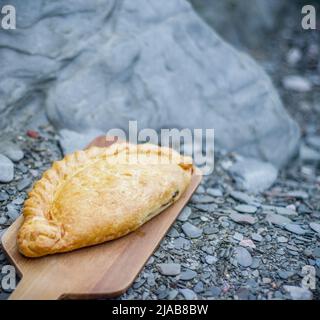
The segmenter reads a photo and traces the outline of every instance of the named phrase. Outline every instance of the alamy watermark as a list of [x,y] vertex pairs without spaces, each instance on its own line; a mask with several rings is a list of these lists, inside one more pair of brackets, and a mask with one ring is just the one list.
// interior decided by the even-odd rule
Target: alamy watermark
[[301,25],[304,30],[310,30],[308,29],[315,30],[316,30],[317,27],[316,22],[316,8],[312,5],[306,5],[302,7],[301,13],[303,16],[301,21]]
[[2,7],[0,7],[0,13],[1,11],[0,20],[0,29],[9,30],[16,29],[16,10],[14,6],[10,5],[5,5]]
[[1,289],[7,291],[11,291],[15,289],[16,287],[16,271],[14,266],[10,265],[5,265],[0,269],[1,281]]

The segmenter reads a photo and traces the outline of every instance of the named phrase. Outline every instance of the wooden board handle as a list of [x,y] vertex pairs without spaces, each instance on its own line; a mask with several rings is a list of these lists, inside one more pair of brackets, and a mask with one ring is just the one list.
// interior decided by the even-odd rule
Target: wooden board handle
[[63,292],[61,292],[61,287],[59,290],[59,286],[55,288],[50,288],[47,284],[40,280],[36,282],[37,281],[29,281],[28,279],[22,278],[16,288],[9,297],[9,300],[54,300],[58,299],[62,296]]

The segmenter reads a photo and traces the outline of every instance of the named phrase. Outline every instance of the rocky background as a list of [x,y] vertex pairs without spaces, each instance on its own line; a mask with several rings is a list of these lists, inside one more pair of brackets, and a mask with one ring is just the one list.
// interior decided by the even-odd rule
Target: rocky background
[[[17,31],[0,31],[0,222],[1,234],[18,217],[28,190],[47,168],[64,154],[85,145],[92,137],[111,128],[126,128],[128,120],[139,119],[139,126],[159,129],[163,127],[216,128],[215,171],[205,178],[201,186],[130,289],[119,299],[318,299],[320,267],[320,124],[320,91],[319,32],[301,30],[301,0],[286,5],[279,1],[223,1],[191,1],[195,10],[184,0],[157,1],[61,1],[49,2],[37,0],[28,3],[16,0],[8,1],[17,7]],[[316,273],[316,290],[307,289],[301,283],[305,273],[305,266],[311,266]],[[0,266],[9,263],[0,252]],[[0,298],[7,298],[8,292],[0,291]],[[9,2],[0,0],[0,6]]]

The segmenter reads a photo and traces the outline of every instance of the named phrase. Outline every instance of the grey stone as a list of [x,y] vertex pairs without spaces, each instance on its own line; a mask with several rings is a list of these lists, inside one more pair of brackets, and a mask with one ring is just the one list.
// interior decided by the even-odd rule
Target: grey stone
[[184,238],[180,237],[174,240],[174,245],[175,249],[179,250],[181,249],[188,250],[190,247],[190,241]]
[[243,205],[237,205],[234,209],[239,212],[244,213],[251,213],[251,214],[256,212],[257,211],[257,207],[251,205],[247,205],[241,204]]
[[6,156],[11,160],[16,162],[21,160],[24,156],[24,154],[22,150],[15,144],[9,141],[5,140],[4,140],[0,142],[0,154],[2,154]]
[[280,270],[279,272],[278,270],[278,274],[281,279],[286,280],[293,276],[294,274],[295,276],[295,272],[293,271]]
[[253,197],[248,195],[245,193],[238,191],[232,191],[230,194],[231,197],[238,201],[248,204],[254,204],[256,202],[254,198]]
[[[25,12],[19,19],[19,28],[1,36],[1,60],[0,129],[6,128],[19,111],[19,117],[14,124],[23,127],[34,116],[41,119],[45,112],[55,127],[79,132],[92,128],[105,132],[113,128],[127,128],[129,119],[139,119],[139,128],[181,127],[186,128],[215,128],[217,144],[228,150],[234,150],[248,156],[264,158],[278,166],[283,166],[294,153],[298,145],[299,135],[298,127],[285,110],[268,76],[256,63],[243,52],[239,52],[221,39],[194,11],[186,1],[174,0],[164,6],[157,0],[136,0],[133,8],[132,1],[96,0],[75,3],[58,0],[53,3],[42,0],[34,0],[31,8],[25,1],[11,0],[18,12]],[[52,19],[68,14],[68,19],[61,19],[52,35]],[[8,83],[6,75],[13,75]],[[34,45],[35,37],[39,45]],[[229,68],[221,68],[227,64]]]
[[186,281],[191,280],[197,276],[197,273],[195,271],[188,269],[188,270],[181,272],[180,277],[180,279]]
[[167,234],[167,236],[172,237],[170,238],[175,238],[179,237],[179,232],[175,229],[177,228],[172,227]]
[[9,196],[5,191],[3,192],[4,191],[0,192],[0,201],[5,201],[9,199]]
[[197,300],[197,295],[193,290],[186,288],[179,290],[182,295],[183,295],[186,300]]
[[320,234],[320,224],[318,223],[312,222],[311,221],[309,225],[311,229]]
[[251,235],[251,238],[255,241],[260,242],[264,239],[263,238],[260,234],[255,233]]
[[218,298],[221,294],[222,290],[221,292],[221,288],[215,286],[211,288],[210,289],[210,295],[215,298]]
[[284,194],[284,196],[288,197],[292,197],[293,198],[305,200],[309,198],[309,197],[308,193],[302,190],[298,190],[294,191],[291,191]]
[[208,192],[206,193],[214,197],[221,197],[223,196],[223,192],[220,189],[216,188],[208,188],[206,192]]
[[205,258],[206,263],[210,265],[211,265],[217,262],[217,258],[211,255],[207,255]]
[[172,300],[176,299],[177,296],[179,292],[177,291],[179,290],[172,289],[174,290],[170,290],[168,296],[168,300]]
[[206,226],[205,228],[204,226],[203,232],[204,234],[209,235],[217,233],[219,230],[215,227]]
[[298,92],[309,92],[312,88],[312,83],[307,79],[297,75],[291,75],[284,77],[282,82],[285,89]]
[[312,256],[315,258],[320,258],[320,247],[316,247],[316,249],[315,247],[312,253]]
[[176,263],[162,263],[157,265],[159,271],[162,275],[169,276],[175,276],[179,274],[180,274],[181,270],[181,265]]
[[29,187],[31,185],[32,181],[30,178],[24,178],[22,179],[18,182],[17,187],[18,191],[22,191]]
[[279,236],[277,239],[277,242],[280,243],[287,243],[288,242],[288,238],[287,238],[283,236]]
[[297,225],[298,224],[289,223],[284,226],[286,230],[291,232],[295,234],[302,235],[306,233],[306,230],[302,229],[301,226]]
[[191,208],[186,206],[182,211],[178,217],[177,219],[180,221],[184,222],[188,220],[189,216],[193,213],[192,212]]
[[264,162],[251,158],[242,158],[230,167],[229,171],[235,180],[239,187],[254,193],[262,192],[271,187],[277,178],[278,170],[270,163]]
[[257,221],[257,219],[256,218],[251,216],[247,214],[231,213],[229,217],[231,217],[229,218],[235,222],[242,224],[249,224],[251,225],[256,223]]
[[196,282],[198,283],[194,286],[193,291],[197,293],[200,293],[204,291],[204,285],[202,281],[198,281],[200,282]]
[[250,292],[250,290],[248,288],[242,287],[240,288],[239,288],[237,292],[237,297],[238,295],[239,300],[248,300]]
[[243,234],[237,232],[233,235],[233,239],[238,240],[236,241],[240,241],[244,238]]
[[66,129],[62,129],[59,133],[59,141],[63,151],[64,155],[69,154],[76,151],[84,149],[93,139],[97,137],[105,134],[102,130],[90,129],[85,131],[81,131],[81,133]]
[[249,267],[252,263],[253,262],[252,257],[250,253],[246,248],[242,247],[236,247],[235,250],[235,258],[238,264],[239,264],[244,267]]
[[279,215],[293,216],[297,215],[297,212],[291,209],[284,207],[275,207],[276,213],[281,214]]
[[11,160],[5,156],[1,154],[0,155],[0,183],[8,183],[12,181],[14,177],[14,166]]
[[318,162],[320,161],[320,152],[317,151],[309,147],[304,144],[301,144],[300,149],[300,156],[301,160],[307,163],[311,163]]
[[266,216],[266,219],[268,223],[274,224],[278,226],[284,226],[292,223],[292,220],[284,216],[277,214],[272,213],[268,213]]
[[0,216],[0,225],[2,225],[6,224],[7,220],[8,219],[4,216]]
[[255,258],[254,256],[252,264],[251,263],[250,268],[255,269],[259,268],[260,264],[260,260],[259,258]]
[[315,149],[320,150],[320,136],[309,136],[307,137],[306,138],[306,143],[310,146]]
[[186,222],[182,225],[182,229],[186,236],[188,236],[190,238],[199,238],[202,234],[203,231],[199,228],[195,226],[188,222]]
[[285,285],[283,287],[290,295],[293,300],[312,300],[313,296],[312,292],[309,290],[305,288],[294,286]]
[[8,204],[7,207],[7,216],[13,221],[14,221],[19,217],[20,213],[17,207],[13,204]]

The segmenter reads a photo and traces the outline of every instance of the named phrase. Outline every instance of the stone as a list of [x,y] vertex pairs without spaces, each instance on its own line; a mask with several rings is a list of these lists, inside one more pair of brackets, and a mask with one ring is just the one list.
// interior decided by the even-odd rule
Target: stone
[[309,290],[308,289],[296,286],[292,286],[287,285],[283,286],[284,290],[288,292],[293,300],[312,300],[313,296],[312,292]]
[[215,298],[218,298],[221,294],[222,291],[221,288],[215,286],[211,288],[210,289],[210,295]]
[[266,219],[268,223],[274,224],[281,227],[292,223],[292,220],[284,216],[277,214],[273,213],[269,213],[266,215]]
[[186,300],[197,300],[197,295],[193,290],[186,288],[182,289],[179,289],[179,291],[183,296]]
[[229,216],[232,221],[242,224],[249,224],[251,225],[256,223],[257,221],[257,219],[256,218],[251,216],[247,214],[231,213],[230,216]]
[[168,295],[168,300],[175,300],[179,292],[178,291],[178,290],[173,289],[172,291],[171,289]]
[[205,228],[204,226],[203,232],[204,234],[209,235],[213,234],[218,233],[219,230],[215,227],[207,226]]
[[204,290],[204,285],[202,281],[200,281],[194,286],[193,291],[196,293],[202,293]]
[[306,233],[306,230],[302,229],[301,226],[297,225],[298,224],[289,223],[284,226],[286,230],[291,232],[295,234],[302,235]]
[[195,271],[188,269],[188,270],[181,272],[180,277],[180,279],[186,281],[191,280],[197,276],[197,273]]
[[251,238],[255,241],[260,242],[264,239],[263,238],[260,234],[255,233],[251,235]]
[[276,213],[281,215],[292,216],[298,215],[296,211],[285,207],[275,207]]
[[0,193],[0,201],[7,201],[9,199],[9,195],[4,191],[3,191],[1,192]]
[[211,255],[207,255],[205,258],[206,263],[210,265],[211,265],[217,262],[217,258]]
[[315,258],[320,258],[320,247],[316,247],[316,249],[315,247],[312,253],[312,256]]
[[243,234],[237,232],[233,235],[233,239],[238,240],[236,241],[241,241],[243,238],[244,237]]
[[181,249],[188,250],[190,247],[190,241],[184,238],[180,237],[174,240],[174,245],[175,249],[179,250]]
[[257,211],[257,207],[251,205],[247,205],[241,204],[243,205],[237,205],[234,209],[239,212],[242,213],[249,213],[251,214],[256,212]]
[[318,134],[317,136],[313,135],[314,136],[307,136],[306,139],[306,143],[311,147],[314,149],[316,149],[320,151],[320,137]]
[[295,191],[291,191],[284,194],[284,196],[304,200],[308,199],[309,197],[308,193],[302,190],[297,190]]
[[11,160],[5,156],[1,154],[0,155],[0,183],[8,183],[12,181],[14,177],[14,166]]
[[312,83],[307,79],[303,77],[296,75],[291,75],[284,77],[282,81],[284,88],[291,91],[302,92],[308,92],[312,90]]
[[182,225],[182,229],[186,236],[188,236],[190,238],[199,238],[202,234],[203,231],[199,228],[195,226],[188,222],[186,222]]
[[279,272],[278,270],[278,274],[281,279],[286,280],[293,276],[294,274],[295,276],[295,272],[293,271],[280,270]]
[[0,216],[0,225],[2,225],[6,224],[7,220],[8,219],[4,216]]
[[242,287],[240,288],[239,288],[236,294],[237,294],[239,300],[248,300],[250,292],[248,288]]
[[312,163],[319,162],[320,160],[320,152],[317,151],[311,148],[304,144],[301,144],[300,149],[300,156],[301,160],[307,163]]
[[237,191],[232,191],[230,194],[231,197],[236,200],[240,202],[241,202],[251,205],[249,204],[254,204],[256,202],[254,198],[251,196],[250,196],[243,192]]
[[7,213],[6,213],[9,218],[13,221],[14,221],[19,217],[20,213],[16,206],[13,204],[8,204],[7,207]]
[[216,188],[208,188],[207,191],[206,191],[208,195],[215,197],[221,197],[223,196],[223,192],[220,189]]
[[20,149],[20,147],[13,143],[7,140],[3,140],[1,141],[0,142],[0,154],[2,154],[6,156],[11,160],[15,162],[17,162],[21,160],[24,156],[24,152]]
[[287,238],[283,236],[279,236],[277,239],[277,242],[280,243],[287,243],[288,242],[288,238]]
[[249,251],[243,247],[236,247],[235,250],[235,258],[238,264],[239,264],[244,267],[249,267],[252,263],[252,257]]
[[175,276],[180,274],[181,270],[181,265],[177,263],[162,263],[157,265],[159,271],[162,275],[169,276]]
[[85,148],[93,139],[99,136],[105,135],[105,133],[101,130],[91,129],[79,132],[78,132],[71,130],[66,129],[62,129],[59,133],[59,141],[63,151],[64,155],[66,155]]
[[[265,71],[244,52],[239,52],[227,43],[199,17],[187,1],[173,0],[165,7],[157,0],[138,0],[134,3],[130,0],[124,0],[120,4],[114,0],[101,0],[82,1],[76,5],[62,0],[55,1],[54,5],[44,0],[35,0],[31,8],[23,1],[14,1],[17,12],[24,12],[23,17],[19,17],[19,31],[3,35],[1,39],[1,74],[12,76],[9,81],[3,76],[0,85],[0,130],[12,126],[23,128],[27,124],[31,127],[30,118],[35,122],[46,121],[45,113],[56,128],[79,132],[94,128],[105,132],[115,128],[127,128],[129,119],[139,119],[139,128],[215,128],[216,143],[229,151],[234,150],[243,155],[266,159],[278,167],[283,166],[294,155],[300,137],[298,125],[286,112],[276,91]],[[55,32],[52,36],[52,19],[67,14],[70,19],[60,20]],[[34,46],[34,38],[42,45]],[[29,77],[21,77],[22,72]],[[162,117],[156,114],[161,111]],[[19,111],[19,119],[15,116]]]
[[298,48],[292,48],[288,51],[287,56],[287,62],[290,66],[294,66],[301,60],[302,56],[301,50]]
[[242,158],[232,165],[229,171],[239,187],[253,193],[256,193],[264,191],[271,187],[277,178],[278,174],[278,170],[270,163],[264,162],[256,159],[250,158]]
[[31,185],[32,181],[30,178],[24,178],[22,179],[18,182],[17,187],[18,191],[22,191],[29,187]]
[[192,212],[191,208],[186,206],[182,211],[178,217],[177,219],[180,221],[184,222],[188,220],[189,216],[193,213]]
[[254,249],[256,248],[256,246],[251,239],[242,239],[239,244],[240,246],[247,247]]
[[320,234],[320,224],[318,223],[312,222],[311,221],[309,225],[311,229]]

